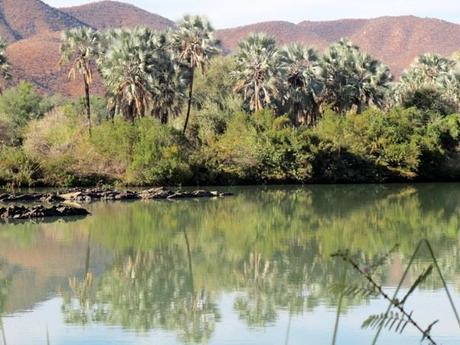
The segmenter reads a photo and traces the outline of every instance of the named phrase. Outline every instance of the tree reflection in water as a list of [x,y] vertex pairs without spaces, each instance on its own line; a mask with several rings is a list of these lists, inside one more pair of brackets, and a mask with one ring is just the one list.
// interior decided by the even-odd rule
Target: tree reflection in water
[[[71,280],[71,289],[62,309],[69,323],[99,322],[141,332],[158,329],[176,332],[182,342],[207,343],[221,317],[218,306],[223,294],[233,296],[233,312],[250,327],[269,327],[279,319],[280,313],[287,312],[292,319],[321,305],[336,308],[340,295],[330,288],[341,282],[344,269],[329,257],[333,253],[346,248],[358,254],[364,262],[370,262],[397,243],[401,245],[389,263],[378,272],[375,278],[387,287],[396,285],[418,239],[428,238],[438,254],[438,261],[446,278],[458,291],[460,287],[458,277],[460,272],[458,231],[460,226],[460,189],[448,185],[388,186],[349,186],[273,187],[236,190],[237,197],[219,200],[183,201],[175,203],[151,202],[96,204],[92,206],[93,216],[76,223],[43,225],[44,231],[58,231],[62,237],[89,239],[79,279]],[[90,272],[95,265],[92,246],[110,251],[113,259],[109,267],[97,272]],[[1,235],[25,244],[33,243],[32,231],[22,231],[26,225]],[[343,298],[340,313],[347,313],[352,306],[365,304],[370,297]],[[436,289],[442,286],[437,279],[428,279],[421,288]],[[422,252],[413,266],[415,270],[425,266],[428,256]],[[360,280],[356,272],[349,271],[346,278],[352,281]],[[286,342],[292,333],[286,321]]]

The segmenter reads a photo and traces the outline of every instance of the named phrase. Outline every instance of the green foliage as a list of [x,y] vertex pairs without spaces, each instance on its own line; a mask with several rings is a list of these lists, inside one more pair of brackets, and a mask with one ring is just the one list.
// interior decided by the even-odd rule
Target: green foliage
[[455,113],[457,109],[457,105],[452,100],[446,99],[441,90],[435,88],[429,87],[423,87],[412,91],[408,91],[405,95],[403,100],[402,105],[407,108],[414,107],[425,112],[438,113],[442,115],[447,115]]
[[0,185],[8,184],[11,187],[21,187],[34,185],[40,177],[40,171],[38,163],[33,159],[21,148],[5,146],[0,146]]
[[23,130],[31,120],[37,119],[44,115],[53,106],[48,102],[46,101],[34,91],[32,85],[26,82],[20,82],[17,87],[11,88],[5,91],[0,97],[0,121],[4,123],[7,129],[6,134],[3,138],[0,138],[0,140],[7,144],[20,144],[23,138]]
[[137,128],[137,139],[133,147],[133,151],[132,162],[129,168],[128,176],[128,182],[133,182],[138,185],[173,184],[187,183],[191,177],[191,173],[189,167],[187,159],[188,153],[186,143],[178,132],[171,128],[164,128],[159,121],[148,119],[143,119],[136,124]]
[[[177,31],[156,32],[147,28],[117,29],[99,33],[89,29],[77,29],[64,32],[62,43],[62,63],[70,63],[70,78],[80,73],[88,86],[96,63],[107,90],[107,98],[85,96],[81,100],[45,99],[33,91],[31,85],[24,82],[0,95],[0,143],[18,146],[18,150],[38,164],[42,183],[53,185],[89,184],[107,182],[142,185],[159,184],[362,182],[456,179],[460,177],[460,118],[455,112],[459,108],[460,74],[456,58],[449,59],[430,54],[420,56],[414,65],[403,74],[400,83],[391,84],[392,77],[387,67],[345,39],[331,45],[323,55],[300,44],[281,48],[272,37],[255,33],[240,43],[234,56],[216,56],[219,51],[211,24],[203,17],[187,16],[179,22]],[[16,183],[13,175],[4,173],[4,183]],[[174,130],[185,123],[183,136]],[[94,125],[87,136],[84,131],[92,121]],[[186,115],[168,124],[183,111]],[[125,121],[115,118],[116,113],[123,115]],[[184,130],[190,121],[189,131]],[[0,41],[0,66],[2,46]]]
[[[394,108],[386,112],[375,109],[370,109],[359,115],[351,114],[346,117],[341,117],[327,110],[314,132],[318,137],[320,142],[318,159],[322,160],[321,164],[330,167],[337,163],[341,165],[333,174],[345,173],[355,170],[367,172],[368,176],[346,175],[338,180],[352,181],[357,179],[370,180],[384,180],[404,177],[409,179],[424,175],[419,173],[428,168],[422,168],[428,156],[433,155],[440,159],[445,158],[445,150],[453,149],[458,144],[458,124],[455,120],[457,116],[450,117],[446,120],[439,119],[435,116],[431,117],[425,113],[414,108],[408,109]],[[324,158],[329,156],[331,164],[324,164]]]
[[234,87],[234,82],[231,76],[232,71],[236,69],[234,58],[227,56],[217,56],[211,59],[206,71],[200,70],[196,73],[194,83],[194,92],[193,99],[195,107],[199,110],[206,106],[208,104],[212,104],[222,109],[226,108],[227,104],[227,99],[234,97],[233,89]]
[[255,113],[251,118],[243,113],[236,114],[230,119],[226,132],[203,147],[199,155],[203,160],[200,164],[205,164],[211,179],[215,181],[252,182],[252,181],[277,183],[282,182],[305,182],[311,175],[311,166],[310,161],[311,157],[308,145],[308,137],[303,129],[297,129],[292,127],[287,117],[277,117],[268,109]]

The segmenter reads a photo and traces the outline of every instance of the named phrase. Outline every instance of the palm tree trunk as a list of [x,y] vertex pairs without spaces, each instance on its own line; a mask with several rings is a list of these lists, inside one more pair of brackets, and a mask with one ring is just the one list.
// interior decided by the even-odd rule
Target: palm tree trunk
[[89,272],[90,268],[91,249],[91,229],[88,234],[87,245],[85,261],[85,278]]
[[85,94],[85,101],[88,124],[89,134],[91,137],[91,117],[90,98],[90,89],[88,81],[85,79],[84,78]]
[[193,89],[194,79],[195,69],[193,66],[191,69],[191,76],[189,90],[189,94],[188,105],[185,123],[184,126],[183,133],[185,135],[188,124],[190,116],[192,103]]
[[6,337],[3,323],[3,321],[0,317],[0,326],[2,335],[2,339],[3,345],[7,345]]
[[292,315],[290,311],[289,312],[289,316],[288,325],[285,338],[285,345],[289,345],[290,335],[291,327]]
[[160,119],[162,124],[167,124],[169,119],[168,120],[169,116],[168,111],[164,111],[161,116]]
[[190,243],[187,234],[186,230],[184,229],[183,231],[186,244],[187,253],[189,270],[189,274],[190,284],[192,295],[196,294],[195,293],[194,283],[193,268],[191,252]]

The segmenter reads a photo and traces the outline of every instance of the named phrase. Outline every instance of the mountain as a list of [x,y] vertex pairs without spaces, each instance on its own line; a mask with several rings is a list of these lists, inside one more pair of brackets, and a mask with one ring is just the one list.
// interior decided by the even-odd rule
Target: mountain
[[[67,79],[67,69],[59,67],[60,51],[60,32],[46,32],[48,33],[39,34],[27,39],[20,40],[11,44],[7,47],[7,55],[12,64],[12,72],[13,78],[10,82],[11,86],[22,80],[30,81],[40,93],[58,93],[64,95],[81,95],[83,92],[83,85],[81,79],[78,78],[72,82]],[[100,78],[96,75],[92,89],[99,94],[103,94],[103,87]]]
[[74,27],[79,27],[85,24],[70,15],[50,6],[39,0],[0,0],[0,34],[11,43],[21,39],[28,38],[40,33],[59,31]]
[[[41,92],[56,92],[73,95],[82,95],[81,81],[68,82],[64,71],[60,70],[57,64],[59,59],[60,31],[79,26],[88,26],[98,29],[104,29],[110,27],[130,27],[141,25],[157,29],[174,28],[174,22],[131,5],[114,1],[102,1],[80,6],[57,9],[51,7],[39,0],[0,0],[0,34],[8,39],[11,44],[6,51],[13,66],[14,81],[24,79],[33,83]],[[279,43],[301,42],[321,50],[342,37],[347,37],[364,50],[389,65],[393,73],[397,76],[420,54],[430,52],[447,56],[460,49],[460,25],[436,19],[404,16],[400,17],[383,17],[371,19],[350,19],[318,22],[306,21],[296,24],[284,21],[271,21],[221,30],[215,33],[221,41],[225,52],[229,53],[236,48],[238,42],[253,32],[265,32],[275,37]],[[95,90],[103,90],[99,82]]]
[[460,49],[460,25],[437,19],[427,18],[420,18],[412,16],[404,16],[400,17],[383,17],[366,20],[346,20],[327,22],[303,22],[298,25],[310,31],[314,32],[331,43],[343,37],[347,37],[365,51],[388,64],[393,72],[397,75],[410,65],[417,56],[424,53],[430,52],[448,56]]
[[102,30],[108,28],[144,26],[149,27],[153,29],[160,30],[166,29],[174,26],[174,22],[168,19],[141,9],[129,4],[115,1],[102,1],[84,5],[65,8],[61,8],[60,10],[97,29]]
[[303,42],[322,49],[328,45],[328,41],[314,32],[292,23],[283,21],[272,21],[270,22],[266,22],[233,28],[220,30],[217,31],[217,36],[221,42],[224,51],[229,52],[237,47],[238,42],[247,37],[250,33],[257,32],[263,32],[272,36],[275,37],[280,44],[286,44],[292,42]]
[[352,19],[318,22],[307,21],[296,24],[284,22],[267,22],[218,31],[218,36],[222,42],[224,49],[228,51],[235,48],[238,41],[253,32],[265,32],[273,36],[282,44],[290,42],[301,42],[321,50],[330,44],[342,38],[348,38],[367,52],[388,64],[395,75],[399,75],[418,55],[429,52],[445,55],[449,55],[460,49],[460,25],[436,19],[426,18],[420,18],[412,16],[404,16],[400,17],[383,17],[372,19]]

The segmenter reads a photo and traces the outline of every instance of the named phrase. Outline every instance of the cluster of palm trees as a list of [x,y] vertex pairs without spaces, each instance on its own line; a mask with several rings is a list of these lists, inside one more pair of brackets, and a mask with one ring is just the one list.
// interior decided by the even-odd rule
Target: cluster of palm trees
[[237,69],[234,73],[237,83],[236,90],[242,94],[249,110],[257,110],[267,107],[275,107],[294,116],[295,122],[300,123],[315,123],[322,104],[328,104],[337,112],[344,113],[354,108],[360,113],[365,106],[373,105],[382,107],[390,89],[392,78],[389,68],[369,55],[360,51],[358,47],[347,40],[342,40],[330,46],[322,56],[315,50],[299,44],[294,44],[280,49],[273,38],[263,34],[253,34],[239,44],[239,48],[236,54]]
[[[184,127],[184,133],[188,125],[192,104],[194,76],[197,69],[205,70],[213,56],[219,53],[218,42],[214,37],[212,26],[205,18],[197,16],[185,16],[173,31],[158,32],[145,28],[123,29],[113,29],[103,32],[97,32],[90,28],[78,28],[67,31],[63,34],[61,49],[61,64],[70,66],[69,78],[74,79],[76,74],[81,74],[84,83],[88,124],[91,132],[90,113],[90,86],[93,81],[92,76],[96,68],[101,75],[108,94],[109,113],[113,116],[118,113],[128,120],[133,121],[148,114],[159,118],[163,123],[167,123],[170,117],[179,114],[185,101],[188,101],[186,119]],[[188,96],[185,94],[188,87]]]
[[[368,106],[384,108],[403,102],[408,93],[424,88],[434,88],[456,104],[460,104],[460,67],[454,58],[450,59],[431,54],[422,55],[402,76],[400,83],[395,83],[388,67],[364,52],[347,40],[343,39],[333,44],[322,54],[301,44],[293,44],[280,48],[273,37],[256,32],[240,42],[233,57],[236,67],[229,77],[234,81],[234,92],[241,95],[246,111],[253,112],[266,108],[274,109],[278,113],[289,113],[295,124],[314,124],[325,105],[341,115],[351,111],[360,113]],[[212,27],[206,19],[198,16],[187,16],[179,22],[174,30],[156,32],[145,28],[109,30],[101,33],[88,28],[73,29],[63,34],[62,53],[62,63],[70,63],[69,79],[79,74],[83,77],[89,128],[91,128],[89,92],[94,68],[98,70],[105,84],[109,98],[110,115],[121,114],[130,121],[148,114],[158,117],[162,123],[167,123],[170,118],[185,110],[184,133],[187,128],[192,107],[194,79],[196,70],[206,71],[212,57],[219,53],[219,43],[214,36]]]
[[450,59],[433,54],[426,54],[419,56],[413,65],[401,76],[401,80],[395,90],[396,101],[403,101],[406,96],[418,90],[434,90],[440,92],[445,99],[458,107],[460,103],[460,54],[456,53]]

